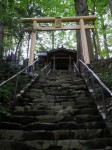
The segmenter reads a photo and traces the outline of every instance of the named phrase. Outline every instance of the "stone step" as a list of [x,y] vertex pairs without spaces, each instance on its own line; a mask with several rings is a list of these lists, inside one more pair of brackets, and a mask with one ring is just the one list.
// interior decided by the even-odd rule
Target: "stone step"
[[23,116],[20,115],[16,116],[18,115],[14,115],[7,117],[7,116],[2,119],[2,122],[6,122],[15,123],[23,125],[29,124],[34,122],[38,122],[38,119],[34,116],[30,116],[26,115],[28,116],[24,115],[25,116],[21,115]]
[[21,116],[25,117],[23,116],[28,117],[26,116],[30,117],[33,117],[41,115],[55,115],[59,112],[58,111],[50,110],[38,110],[34,111],[15,111],[11,114],[14,115]]
[[[71,80],[71,83],[67,82],[69,83],[63,83],[62,81],[62,83],[58,81],[56,82],[52,82],[48,81],[50,82],[41,84],[39,83],[32,86],[33,91],[32,89],[31,92],[33,92],[37,91],[37,93],[41,93],[43,92],[43,89],[47,89],[48,88],[50,90],[56,89],[61,90],[87,90],[87,86],[84,84],[76,84],[74,85]],[[41,92],[40,92],[39,88],[41,88]]]
[[72,107],[73,106],[74,107],[80,105],[80,106],[83,105],[81,106],[86,105],[84,106],[88,105],[87,106],[89,105],[89,107],[93,107],[94,106],[95,107],[96,106],[94,102],[90,100],[91,101],[89,101],[85,99],[84,101],[82,100],[77,100],[77,98],[72,98],[74,97],[69,98],[71,97],[67,98],[63,96],[61,97],[56,98],[58,97],[56,97],[55,103],[60,103],[62,105],[66,105],[67,103],[68,106],[72,104],[73,103]]
[[51,130],[49,131],[57,130],[69,130],[84,129],[103,129],[105,128],[105,124],[102,122],[88,122],[80,124],[79,124],[76,122],[67,122],[51,123],[43,123],[36,122],[23,126],[24,131],[25,130]]
[[[72,95],[62,95],[60,96],[58,95],[58,96],[56,96],[56,101],[57,99],[62,99],[62,100],[65,100],[65,101],[70,99],[75,100],[75,99],[78,96],[78,94],[82,94],[83,93],[84,95],[86,95],[84,94],[86,92],[78,91],[78,92],[76,92],[76,95],[75,94],[72,94]],[[81,92],[82,92],[82,93]]]
[[4,129],[8,130],[6,129],[13,130],[22,130],[22,125],[18,123],[11,122],[7,122],[3,121],[0,123],[0,129]]
[[13,111],[12,115],[17,115],[17,116],[19,115],[28,116],[32,116],[47,115],[55,115],[59,114],[57,115],[71,114],[72,116],[75,115],[73,116],[80,115],[88,115],[88,116],[92,115],[96,116],[98,115],[99,117],[99,113],[97,109],[95,108],[97,107],[94,107],[90,108],[90,106],[86,107],[82,105],[82,106],[79,105],[78,107],[68,106],[64,107],[61,105],[57,104],[57,105],[49,107],[50,108],[46,107],[43,107],[45,106],[41,107],[40,111],[39,109],[29,110],[28,109],[26,110],[25,111],[24,107],[18,107],[20,106],[16,107],[19,108],[14,110],[16,111]]
[[97,115],[99,113],[97,109],[95,108],[84,108],[80,110],[79,114],[84,114]]
[[74,105],[76,106],[71,106],[75,109],[81,109],[92,108],[96,109],[96,105],[92,102],[88,103],[89,102],[85,103],[87,102],[80,104],[81,103]]
[[47,95],[45,93],[40,95],[37,93],[34,95],[33,93],[31,94],[32,93],[27,93],[23,95],[23,99],[18,101],[20,101],[20,103],[24,102],[22,103],[30,103],[34,102],[33,103],[37,101],[37,102],[41,102],[42,100],[42,102],[46,101],[48,102],[55,101],[59,101],[57,100],[62,101],[62,100],[64,101],[68,101],[69,103],[69,100],[73,100],[74,101],[78,104],[86,103],[90,104],[94,104],[92,103],[96,104],[92,101],[94,100],[89,96],[86,96],[86,93],[81,91],[76,92],[76,91],[71,94],[69,92],[67,93],[63,91],[64,92],[48,92]]
[[[21,105],[21,103],[16,106],[14,112],[15,112],[19,111],[17,112],[23,111],[21,112],[26,111],[24,112],[31,111],[35,111],[40,110],[38,111],[43,110],[54,110],[54,111],[58,110],[62,110],[67,108],[68,107],[72,107],[72,108],[77,110],[78,108],[78,110],[81,109],[89,109],[87,108],[92,109],[97,109],[96,105],[94,104],[96,103],[90,102],[89,103],[87,102],[80,104],[81,103],[77,104],[75,104],[77,103],[71,100],[70,100],[69,104],[66,99],[65,103],[64,101],[58,102],[60,101],[55,101],[55,103],[52,99],[50,103],[50,100],[46,101],[48,100],[43,100],[42,98],[42,101],[40,100],[35,99],[34,102]],[[73,104],[75,105],[72,105]]]
[[64,122],[54,123],[34,122],[26,125],[18,124],[20,123],[8,122],[1,122],[0,125],[0,129],[18,130],[30,130],[28,131],[35,130],[52,130],[50,131],[57,130],[69,130],[84,129],[103,129],[105,128],[105,124],[102,122],[88,122],[80,123],[80,124],[74,121],[75,122]]
[[60,91],[54,90],[56,91],[52,90],[54,91],[51,90],[51,91],[48,89],[44,91],[46,95],[50,95],[59,96],[64,96],[62,95],[67,96],[71,95],[72,94],[68,91],[66,91],[62,90],[64,91]]
[[100,122],[101,120],[101,118],[97,116],[93,117],[89,116],[91,117],[88,116],[83,118],[83,116],[77,116],[79,117],[75,116],[75,117],[70,115],[72,114],[69,112],[70,113],[66,112],[68,113],[64,112],[66,113],[58,114],[54,117],[55,116],[45,115],[36,117],[36,120],[38,120],[38,122],[44,122],[48,123],[46,122],[50,123],[49,122],[53,123],[58,122],[65,122],[76,121],[78,123],[90,122],[94,120]]
[[102,123],[102,117],[99,115],[94,115],[86,114],[88,115],[81,114],[83,115],[76,115],[74,121],[76,118],[77,123],[91,122],[93,121],[93,120],[97,122],[97,121],[100,122],[101,121]]
[[23,140],[27,140],[25,141],[31,140],[29,141],[38,140],[56,140],[54,141],[59,140],[71,139],[84,140],[82,139],[86,140],[90,140],[96,138],[103,138],[101,137],[106,138],[106,137],[110,138],[111,137],[107,130],[100,130],[102,129],[96,130],[86,130],[80,129],[82,130],[70,130],[72,131],[66,130],[61,130],[50,132],[52,131],[35,131],[35,132],[33,131],[29,132],[27,131],[24,133]]
[[41,98],[39,99],[44,98],[45,98],[45,93],[38,93],[40,94],[36,93],[31,92],[33,93],[30,92],[28,92],[24,94],[23,95],[24,98],[29,98],[31,100]]
[[82,139],[86,140],[90,140],[96,138],[103,138],[101,137],[106,138],[106,137],[110,138],[111,137],[109,132],[105,129],[82,129],[78,130],[65,130],[49,131],[42,130],[36,131],[28,131],[18,130],[20,131],[14,130],[0,130],[0,140],[11,140],[22,141],[26,141],[31,140],[29,141],[38,140],[58,140],[73,139],[84,140]]
[[30,101],[28,102],[24,100],[24,97],[23,100],[18,100],[17,105],[19,105],[14,108],[18,110],[20,109],[23,110],[32,109],[30,110],[39,109],[42,107],[46,106],[46,110],[47,108],[48,107],[56,106],[58,105],[62,105],[64,107],[71,106],[71,105],[75,108],[81,107],[84,108],[84,107],[87,108],[85,107],[89,108],[88,107],[92,108],[96,108],[96,106],[94,102],[90,99],[89,101],[85,99],[86,100],[82,100],[78,99],[74,96],[67,96],[69,97],[63,96],[56,96],[56,97],[52,99],[53,98],[44,99],[46,98],[40,98],[30,99]]
[[35,99],[31,102],[26,104],[25,102],[24,105],[21,105],[21,103],[19,104],[18,102],[18,106],[15,107],[15,110],[20,111],[18,110],[23,111],[32,110],[32,111],[40,109],[53,109],[51,108],[60,106],[63,110],[63,106],[65,108],[69,106],[71,106],[75,109],[83,109],[81,108],[85,109],[89,107],[90,109],[94,108],[92,109],[96,109],[96,107],[94,103],[92,102],[84,101],[86,102],[77,102],[76,100],[60,101],[49,100],[41,99],[43,100],[39,99]]
[[[4,117],[2,120],[2,121],[16,123],[24,125],[29,124],[35,122],[44,122],[48,123],[51,122],[49,123],[61,122],[65,122],[76,121],[78,123],[90,122],[94,120],[97,122],[100,122],[102,118],[101,117],[100,115],[87,115],[83,114],[79,115],[80,114],[73,116],[73,110],[69,111],[71,110],[64,110],[66,111],[56,112],[46,111],[46,114],[45,111],[38,111],[36,114],[36,116],[34,115],[31,116],[31,114],[20,113],[17,115],[13,115],[9,117]],[[42,114],[39,114],[40,113]]]
[[23,95],[24,98],[31,99],[35,99],[40,98],[41,99],[46,97],[46,95],[57,96],[65,96],[66,97],[72,95],[72,97],[76,97],[75,98],[79,96],[81,94],[85,94],[83,95],[86,100],[85,93],[86,95],[85,91],[80,90],[76,91],[68,91],[70,90],[66,91],[66,90],[59,91],[56,89],[57,90],[53,90],[45,89],[43,93],[28,92],[24,94]]
[[63,91],[63,89],[76,90],[76,91],[79,90],[87,90],[87,86],[84,84],[75,85],[77,84],[73,85],[70,85],[72,86],[65,84],[61,84],[61,88]]
[[84,80],[80,77],[73,77],[72,80],[72,84],[76,85],[77,83],[77,85],[84,84],[85,84]]
[[49,140],[44,141],[40,140],[30,141],[20,142],[16,141],[2,140],[0,142],[0,146],[1,150],[14,150],[14,149],[18,150],[22,149],[20,150],[82,150],[99,149],[104,149],[106,150],[108,146],[112,148],[112,139],[110,138],[94,138],[96,139],[88,140],[78,140],[72,139],[74,140],[69,139],[71,140],[67,140],[51,141],[53,140],[47,141]]
[[54,102],[55,100],[55,96],[51,95],[46,95],[42,98],[43,97],[39,98],[35,98],[33,99],[26,97],[28,98],[24,97],[21,97],[23,98],[18,100],[18,104],[21,104],[21,106],[23,102],[23,105],[28,104],[34,103],[32,104],[43,102],[43,103],[46,102]]
[[103,148],[108,146],[112,146],[112,139],[110,138],[94,138],[96,139],[88,140],[74,140],[76,139],[71,140],[67,140],[51,141],[53,140],[49,141],[25,141],[24,143],[28,146],[30,147],[31,145],[31,148],[41,149],[45,149],[49,150],[47,149],[57,146],[61,148],[62,150],[66,150],[68,149],[72,150],[76,149],[80,150],[92,148]]
[[38,80],[37,81],[36,83],[31,86],[33,86],[37,85],[38,87],[38,85],[42,86],[46,86],[47,84],[47,86],[52,85],[54,86],[58,84],[59,86],[60,84],[59,83],[65,84],[78,85],[83,84],[84,86],[85,83],[83,79],[82,78],[70,77],[71,78],[67,77],[63,77],[65,76],[59,77],[55,77],[49,78],[49,75],[48,77],[44,79],[45,78],[42,78]]
[[[31,148],[22,142],[19,142],[15,140],[16,141],[11,140],[13,141],[7,140],[0,140],[0,150],[31,150]],[[38,149],[37,148],[37,150],[38,150]]]

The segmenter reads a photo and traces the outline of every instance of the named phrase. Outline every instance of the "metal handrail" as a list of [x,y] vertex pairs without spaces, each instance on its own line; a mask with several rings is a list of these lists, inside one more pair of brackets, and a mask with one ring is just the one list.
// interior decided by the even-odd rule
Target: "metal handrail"
[[48,66],[49,68],[50,63],[47,65],[42,69],[41,68],[41,72],[45,70],[45,68],[46,70]]
[[75,67],[73,67],[75,75],[79,75],[79,69],[77,67],[75,62],[73,62],[73,66]]
[[[16,78],[16,82],[15,80],[16,84],[15,82],[15,87],[13,91],[10,91],[13,93],[14,91],[14,94],[12,94],[13,98],[14,101],[15,99],[16,101],[17,97],[21,96],[21,92],[23,93],[31,84],[35,81],[39,74],[38,73],[42,74],[40,73],[44,72],[47,76],[50,72],[51,68],[51,63],[50,63],[43,68],[44,69],[38,70],[39,72],[35,74],[35,70],[36,72],[35,65],[34,67],[35,63],[39,60],[37,59],[31,64],[33,65],[29,65],[20,71],[16,74],[11,77],[5,81],[4,81],[0,84],[0,88],[2,88],[3,87],[4,89],[3,85],[10,82],[11,80]],[[27,77],[25,75],[26,82],[22,88],[23,89],[19,89],[18,91],[19,84],[18,79],[19,79],[19,75],[21,75],[21,73],[25,72],[23,71],[28,71],[26,73]],[[30,76],[31,74],[33,79],[31,79],[31,82],[30,80],[28,84],[28,78],[27,78],[30,73]],[[32,69],[31,70],[31,71],[28,70]],[[20,94],[18,94],[19,92]]]
[[102,87],[112,96],[112,91],[110,91],[110,90],[99,78],[87,65],[82,61],[79,59],[79,60],[89,71],[90,73],[91,71],[92,75],[96,78],[94,79],[98,79],[97,80]]
[[29,66],[29,65],[19,72],[13,76],[8,79],[4,81],[0,84],[0,87],[5,84],[19,75],[31,66],[35,64],[36,61],[37,63],[38,59],[37,59],[32,63],[33,64]]
[[[97,83],[96,86],[97,84],[97,88],[99,83],[101,94],[100,104],[101,103],[102,103],[101,107],[98,108],[103,118],[106,119],[107,122],[110,123],[107,121],[109,117],[109,113],[108,108],[106,104],[105,93],[104,95],[104,90],[110,95],[108,96],[112,96],[112,92],[99,78],[94,72],[94,71],[91,70],[88,65],[86,65],[83,61],[79,59],[79,62],[80,66],[79,64],[80,69],[79,73],[81,74],[82,72],[86,73],[84,74],[88,76],[86,78],[85,80],[87,83],[89,87],[90,91],[91,93],[92,91],[92,95],[95,96],[95,83]],[[80,65],[82,64],[84,68],[83,69]],[[75,66],[74,66],[75,68],[77,67]],[[84,69],[83,71],[81,70]],[[84,76],[83,73],[82,75]],[[94,80],[95,78],[95,82]]]

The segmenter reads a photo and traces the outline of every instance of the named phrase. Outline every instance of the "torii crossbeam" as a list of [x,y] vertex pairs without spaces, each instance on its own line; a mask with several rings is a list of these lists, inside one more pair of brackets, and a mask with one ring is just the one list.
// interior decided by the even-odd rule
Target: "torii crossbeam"
[[[86,64],[90,64],[89,54],[88,50],[88,46],[87,41],[86,34],[85,30],[88,29],[92,29],[95,27],[91,25],[87,25],[88,22],[94,21],[96,20],[96,16],[78,16],[76,17],[55,17],[39,18],[22,18],[21,20],[25,22],[28,22],[33,24],[33,27],[31,28],[26,28],[23,30],[27,31],[31,30],[32,32],[31,42],[30,55],[29,62],[29,66],[32,66],[34,59],[35,42],[36,40],[36,31],[47,31],[64,30],[80,30],[81,35],[81,39],[83,54],[84,61]],[[55,23],[55,26],[53,27],[47,27],[39,26],[38,23]],[[63,26],[62,23],[65,22],[78,22],[79,24],[80,25],[68,26]]]

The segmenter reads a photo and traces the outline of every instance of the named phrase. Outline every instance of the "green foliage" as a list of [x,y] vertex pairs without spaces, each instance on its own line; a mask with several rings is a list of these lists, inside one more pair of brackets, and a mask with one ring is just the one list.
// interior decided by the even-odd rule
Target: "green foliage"
[[0,115],[5,116],[10,116],[11,115],[10,110],[12,103],[12,87],[13,89],[12,85],[6,85],[1,87],[0,88]]
[[62,1],[58,0],[48,0],[50,1],[46,0],[42,1],[43,0],[38,0],[39,7],[42,8],[43,12],[48,16],[54,17],[59,16],[74,16],[75,12],[74,5],[74,1],[72,0],[68,0],[70,1],[66,0],[60,0]]
[[5,116],[11,116],[10,110],[2,105],[1,103],[0,106],[0,115]]
[[[6,83],[2,86],[0,88],[0,105],[1,103],[3,107],[4,105],[4,108],[11,108],[11,107],[14,102],[15,98],[15,94],[18,94],[26,85],[27,84],[31,81],[32,77],[30,76],[25,75],[27,74],[23,74],[19,75],[18,80],[17,77]],[[16,85],[17,83],[17,87],[16,89]]]
[[11,103],[13,96],[14,93],[11,92],[14,92],[14,86],[13,82],[11,83],[5,84],[4,86],[0,87],[0,102],[5,105],[7,106],[11,106],[10,105],[12,102]]
[[101,90],[99,86],[97,85],[94,90],[94,96],[96,99],[97,101],[100,97],[101,99]]
[[103,49],[103,50],[99,52],[99,54],[101,58],[105,58],[108,54],[108,51],[105,49]]
[[[12,50],[12,47],[16,47],[17,43],[17,42],[19,39],[21,28],[22,26],[23,28],[27,25],[21,23],[20,18],[25,17],[37,17],[48,16],[52,17],[61,16],[74,16],[75,14],[75,5],[74,0],[49,0],[21,0],[23,1],[17,0],[1,0],[0,3],[0,9],[1,13],[0,18],[0,23],[2,23],[5,27],[4,41],[3,46],[5,50],[5,51]],[[95,25],[100,36],[101,49],[105,49],[104,44],[104,42],[102,40],[103,34],[107,34],[107,44],[110,45],[111,45],[111,33],[110,29],[112,28],[111,25],[112,23],[106,23],[111,21],[110,13],[109,9],[109,5],[107,0],[87,0],[89,12],[90,15],[93,14],[97,15],[98,18],[95,24]],[[75,40],[72,38],[72,39],[67,38],[67,34],[69,33],[64,34],[60,34],[59,32],[58,37],[56,37],[56,39],[58,38],[60,39],[56,41],[56,46],[58,42],[67,44],[67,45],[72,47],[74,46],[72,41]],[[37,49],[38,51],[40,48],[49,49],[47,48],[51,49],[52,47],[53,46],[49,47],[52,43],[48,44],[51,39],[50,36],[52,34],[48,33],[49,34],[47,37],[48,43],[43,40],[44,41],[44,47],[42,47],[43,43],[39,42],[42,41],[41,39],[38,43],[39,45]],[[104,25],[107,24],[107,27],[105,31],[102,27],[102,22],[104,22]],[[69,37],[70,35],[73,37],[74,35],[74,33],[70,34],[72,33],[70,32]],[[65,43],[64,41],[63,43],[64,39],[66,40]],[[16,37],[16,40],[12,40],[15,39]],[[102,19],[103,17],[103,21]]]
[[[106,57],[108,58],[109,54],[109,46],[112,45],[111,35],[112,31],[111,28],[112,30],[112,18],[109,16],[111,16],[110,12],[109,1],[105,0],[99,1],[101,0],[88,0],[89,14],[95,15],[97,16],[97,20],[95,22],[95,26],[97,33],[98,31],[97,36],[99,39],[100,47],[101,47],[99,52],[101,57],[103,58]],[[98,38],[97,37],[96,43],[97,43]],[[99,47],[98,43],[97,46],[98,47]]]
[[112,82],[112,71],[110,70],[111,71],[103,70],[102,71],[98,73],[98,75],[103,82],[109,87],[111,86]]
[[21,68],[17,65],[16,64],[12,64],[9,60],[5,61],[4,61],[0,67],[1,68],[0,71],[0,80],[1,82],[8,79],[10,77],[20,71]]

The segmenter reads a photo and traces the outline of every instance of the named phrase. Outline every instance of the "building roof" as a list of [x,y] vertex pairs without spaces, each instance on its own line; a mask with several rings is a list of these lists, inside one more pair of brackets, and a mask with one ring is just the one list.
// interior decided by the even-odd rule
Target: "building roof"
[[46,56],[56,52],[62,51],[60,52],[64,51],[76,54],[78,52],[74,49],[67,49],[62,46],[62,47],[55,49],[53,49],[49,51],[40,51],[38,54],[38,56]]
[[61,51],[65,51],[75,53],[77,53],[75,49],[67,49],[62,46],[63,47],[57,48],[59,49],[54,49],[50,51],[48,51],[48,55],[50,53],[57,52],[61,50]]
[[38,56],[47,56],[47,52],[49,51],[40,51],[38,54]]

